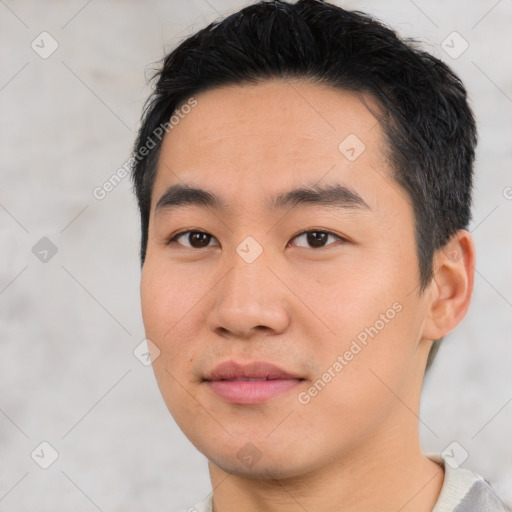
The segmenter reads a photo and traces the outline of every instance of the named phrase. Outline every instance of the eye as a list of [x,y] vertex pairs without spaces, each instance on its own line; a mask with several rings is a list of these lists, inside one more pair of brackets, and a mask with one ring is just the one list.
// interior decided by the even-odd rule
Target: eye
[[[315,230],[310,230],[302,233],[292,239],[300,242],[295,244],[300,247],[319,248],[325,247],[331,245],[337,241],[345,242],[345,239],[329,231]],[[216,240],[213,236],[206,232],[190,230],[179,233],[170,239],[168,244],[177,243],[185,247],[195,249],[200,249],[213,246],[219,246],[218,242],[211,244],[211,242]]]
[[343,242],[346,240],[334,233],[327,231],[313,230],[304,232],[293,238],[293,240],[298,240],[302,241],[296,246],[303,247],[318,248],[325,247],[333,244],[328,242],[330,238],[336,240]]
[[[174,243],[178,243],[178,244],[188,248],[199,249],[204,248],[210,246],[210,242],[213,240],[217,240],[213,236],[207,233],[199,231],[184,231],[176,235],[169,240],[168,244]],[[219,245],[218,243],[213,245],[214,247]]]

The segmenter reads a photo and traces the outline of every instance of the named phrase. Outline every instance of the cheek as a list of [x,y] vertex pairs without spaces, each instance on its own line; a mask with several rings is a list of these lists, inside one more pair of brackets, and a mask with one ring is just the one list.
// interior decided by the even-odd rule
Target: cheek
[[160,349],[163,360],[176,366],[178,360],[183,361],[188,354],[187,348],[193,347],[191,332],[198,327],[197,315],[201,314],[201,300],[205,294],[200,281],[168,265],[157,265],[155,261],[151,260],[144,265],[141,280],[141,300],[143,320],[147,337],[153,341]]
[[[294,290],[310,308],[313,313],[329,327],[331,342],[340,341],[345,342],[354,338],[361,332],[375,323],[379,318],[379,314],[384,314],[393,306],[400,294],[397,290],[392,278],[385,273],[380,274],[369,270],[373,268],[369,263],[365,268],[358,268],[359,263],[350,265],[342,264],[330,269],[326,264],[323,268],[317,268],[309,272],[304,271],[297,273],[300,277]],[[390,311],[389,316],[393,315],[394,311]]]
[[160,263],[155,258],[151,258],[143,267],[141,279],[141,299],[143,319],[147,329],[153,330],[160,335],[177,323],[180,318],[184,317],[193,300],[195,287],[191,285],[187,276],[177,271],[177,267]]
[[[320,425],[322,412],[329,411],[328,416],[330,422],[336,425],[340,435],[349,437],[359,435],[364,436],[375,430],[393,410],[402,406],[395,393],[408,403],[407,393],[411,361],[414,353],[414,343],[405,335],[409,330],[408,323],[404,309],[383,327],[375,315],[362,329],[359,325],[351,326],[352,332],[358,332],[355,336],[340,336],[336,344],[325,348],[321,365],[322,371],[306,392],[311,396],[311,403],[305,406],[318,413]],[[333,428],[326,424],[327,431]]]
[[193,340],[199,340],[199,336],[194,336],[193,331],[198,325],[197,315],[200,314],[200,300],[205,292],[198,288],[199,283],[192,283],[190,277],[165,264],[156,264],[156,259],[152,258],[144,264],[141,279],[141,302],[143,319],[146,335],[160,350],[159,356],[154,360],[152,367],[162,396],[171,414],[185,427],[190,408],[194,409],[195,403],[185,391],[184,387],[190,390],[191,368],[197,356],[198,344]]
[[393,395],[379,377],[393,390],[399,389],[407,378],[420,337],[424,311],[416,292],[411,293],[414,284],[401,277],[400,272],[390,265],[367,265],[367,272],[359,271],[356,264],[351,271],[340,269],[334,274],[327,272],[318,274],[316,280],[309,283],[307,296],[312,309],[328,325],[331,332],[326,336],[316,340],[315,356],[325,376],[322,380],[329,381],[326,392],[321,391],[327,408],[330,401],[353,411],[365,406],[377,407],[386,399],[392,399]]
[[422,306],[415,297],[411,298],[404,295],[395,295],[400,299],[391,303],[389,296],[382,300],[382,307],[372,309],[373,314],[366,313],[365,323],[353,326],[356,334],[344,339],[343,358],[347,362],[340,374],[342,378],[338,380],[338,390],[333,389],[332,400],[337,400],[349,410],[365,410],[370,416],[372,411],[383,411],[389,407],[400,406],[396,396],[400,396],[412,407],[414,403],[410,394],[413,387],[414,375],[422,372],[421,365],[418,366],[418,348],[421,338],[421,330],[423,321]]

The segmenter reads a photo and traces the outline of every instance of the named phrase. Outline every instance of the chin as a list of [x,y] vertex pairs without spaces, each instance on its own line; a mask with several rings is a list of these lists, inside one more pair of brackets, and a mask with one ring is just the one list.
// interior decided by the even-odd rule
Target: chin
[[213,457],[208,460],[226,473],[250,480],[269,481],[276,480],[285,480],[298,477],[306,473],[298,468],[286,463],[282,463],[277,464],[270,461],[264,461],[263,457],[256,463],[252,466],[237,459],[222,457]]
[[300,444],[296,444],[292,447],[272,446],[263,442],[254,444],[249,441],[244,441],[241,448],[232,444],[225,445],[224,450],[213,448],[201,450],[210,463],[227,473],[248,479],[267,480],[285,480],[300,477],[310,472],[323,464],[318,460],[314,460],[303,448]]

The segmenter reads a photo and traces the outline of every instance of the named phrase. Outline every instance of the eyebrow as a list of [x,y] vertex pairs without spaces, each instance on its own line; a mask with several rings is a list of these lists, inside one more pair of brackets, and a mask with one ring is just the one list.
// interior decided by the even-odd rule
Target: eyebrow
[[365,200],[356,192],[340,184],[306,187],[294,189],[276,196],[269,200],[269,206],[271,210],[283,209],[288,207],[308,205],[313,205],[343,208],[357,208],[371,210]]
[[[275,196],[267,200],[268,209],[274,211],[284,209],[288,207],[297,207],[311,205],[350,209],[363,209],[370,210],[369,206],[358,193],[340,184],[306,187],[293,189]],[[157,202],[154,213],[164,210],[170,210],[185,206],[201,206],[218,210],[227,210],[227,203],[217,195],[204,189],[188,185],[176,184],[170,186]]]

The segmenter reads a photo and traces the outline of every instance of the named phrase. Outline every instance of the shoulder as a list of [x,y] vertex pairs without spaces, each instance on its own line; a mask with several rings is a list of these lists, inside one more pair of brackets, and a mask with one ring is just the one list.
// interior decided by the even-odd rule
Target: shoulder
[[430,458],[444,467],[445,475],[444,482],[437,502],[432,512],[510,512],[510,510],[501,500],[497,495],[488,482],[476,473],[470,470],[462,468],[454,468],[441,457],[428,455]]

